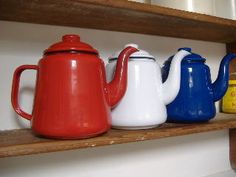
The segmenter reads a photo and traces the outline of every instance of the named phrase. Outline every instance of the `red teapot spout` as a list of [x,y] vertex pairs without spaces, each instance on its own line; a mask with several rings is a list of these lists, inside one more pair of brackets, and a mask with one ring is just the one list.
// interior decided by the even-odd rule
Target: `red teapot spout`
[[109,96],[109,100],[108,101],[110,106],[113,107],[121,100],[124,95],[126,91],[127,85],[127,78],[128,66],[128,62],[130,55],[138,51],[138,49],[133,46],[129,46],[122,50],[118,57],[116,68],[113,79],[110,83],[107,84],[107,91]]

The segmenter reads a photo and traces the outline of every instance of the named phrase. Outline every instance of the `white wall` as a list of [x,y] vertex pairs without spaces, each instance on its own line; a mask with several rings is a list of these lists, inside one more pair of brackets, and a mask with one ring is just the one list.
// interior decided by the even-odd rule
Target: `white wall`
[[[146,176],[150,177],[154,176],[167,177],[201,177],[206,176],[220,172],[230,170],[229,158],[228,131],[222,131],[157,140],[104,147],[63,152],[0,159],[0,176],[10,176],[8,177],[20,176],[24,177],[31,176],[94,176],[128,176],[133,175],[137,177]],[[178,48],[187,46],[192,47],[194,52],[198,53],[207,58],[207,64],[209,64],[212,70],[212,78],[215,80],[220,60],[225,54],[225,45],[217,43],[188,40],[146,35],[115,32],[76,28],[29,24],[0,21],[0,96],[0,130],[29,127],[29,123],[16,115],[12,109],[10,102],[10,97],[12,73],[17,66],[24,64],[36,64],[45,49],[51,44],[59,40],[63,34],[73,33],[80,34],[82,40],[90,44],[100,52],[100,56],[105,59],[114,52],[121,49],[127,43],[137,43],[141,48],[146,50],[156,57],[160,64],[171,55],[175,53]],[[23,75],[21,93],[21,103],[23,108],[29,112],[32,110],[32,101],[35,73],[27,71]]]

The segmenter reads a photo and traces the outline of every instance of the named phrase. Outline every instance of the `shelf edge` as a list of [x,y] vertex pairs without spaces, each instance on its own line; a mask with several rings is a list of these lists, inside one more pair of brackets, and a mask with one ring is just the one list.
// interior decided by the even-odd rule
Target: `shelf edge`
[[[53,140],[43,139],[39,142],[26,144],[11,145],[0,147],[0,158],[27,155],[43,153],[62,151],[87,148],[120,144],[138,142],[142,141],[159,139],[163,138],[179,136],[188,135],[197,133],[201,133],[205,132],[236,128],[236,119],[229,120],[231,119],[227,119],[225,120],[221,120],[210,123],[201,124],[183,125],[175,127],[159,128],[147,130],[129,131],[112,130],[106,134],[102,136],[97,137],[89,139],[79,140]],[[31,130],[18,130],[21,131],[28,131],[29,134]]]

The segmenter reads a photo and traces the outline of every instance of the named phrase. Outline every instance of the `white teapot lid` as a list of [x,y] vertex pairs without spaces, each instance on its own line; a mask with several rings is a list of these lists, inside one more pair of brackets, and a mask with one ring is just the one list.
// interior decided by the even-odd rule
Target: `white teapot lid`
[[[156,61],[156,59],[146,51],[145,50],[141,50],[137,47],[139,46],[136,44],[134,44],[130,43],[132,44],[127,44],[123,47],[125,48],[130,46],[138,49],[140,50],[138,51],[133,53],[130,57],[131,60],[146,59],[150,59]],[[117,51],[119,52],[115,52],[112,56],[108,58],[109,60],[110,61],[117,60],[119,55],[121,51]]]

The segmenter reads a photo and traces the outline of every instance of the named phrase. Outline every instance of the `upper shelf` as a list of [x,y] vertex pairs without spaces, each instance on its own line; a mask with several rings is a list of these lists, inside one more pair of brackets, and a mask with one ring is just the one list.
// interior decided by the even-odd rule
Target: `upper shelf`
[[236,21],[195,13],[193,13],[152,5],[144,4],[133,2],[129,2],[125,0],[62,0],[58,1],[54,0],[39,0],[35,1],[29,0],[0,0],[0,20],[4,20],[24,22],[44,24],[68,26],[80,27],[98,29],[117,31],[130,32],[146,34],[158,35],[191,39],[228,43],[236,42]]

